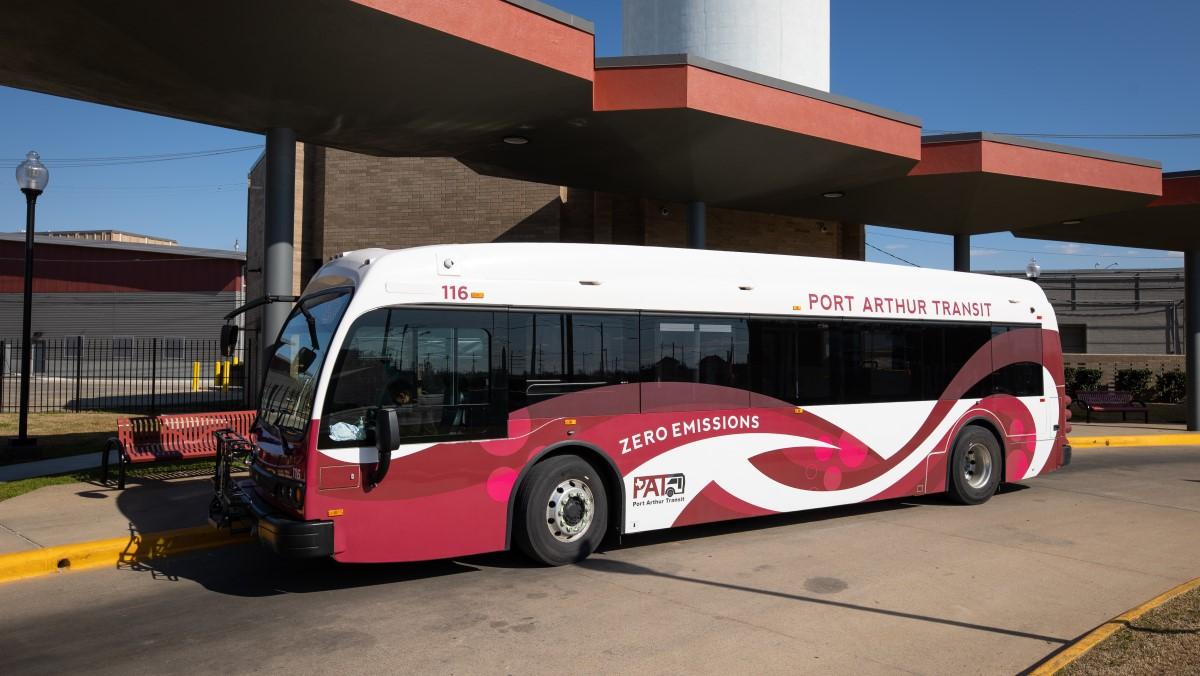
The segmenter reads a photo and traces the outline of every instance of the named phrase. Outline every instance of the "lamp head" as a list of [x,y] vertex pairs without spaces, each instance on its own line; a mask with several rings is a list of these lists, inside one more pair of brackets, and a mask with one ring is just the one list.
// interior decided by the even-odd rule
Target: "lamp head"
[[26,159],[19,164],[16,169],[16,178],[19,188],[23,191],[32,191],[36,193],[42,193],[48,184],[49,178],[49,172],[47,168],[41,161],[38,153],[31,151],[26,154]]
[[1041,267],[1036,261],[1036,259],[1031,259],[1025,268],[1025,272],[1028,279],[1035,282],[1040,277]]

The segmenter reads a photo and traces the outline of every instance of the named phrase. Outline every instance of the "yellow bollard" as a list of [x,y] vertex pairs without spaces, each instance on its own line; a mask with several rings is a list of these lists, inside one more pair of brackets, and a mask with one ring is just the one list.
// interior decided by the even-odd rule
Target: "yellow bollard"
[[192,385],[191,392],[199,392],[200,374],[200,361],[193,361],[192,378]]
[[223,369],[222,374],[222,382],[221,384],[222,390],[227,390],[230,382],[230,361],[224,361],[222,365]]
[[239,364],[239,360],[237,356],[233,356],[232,362],[233,366],[237,366]]

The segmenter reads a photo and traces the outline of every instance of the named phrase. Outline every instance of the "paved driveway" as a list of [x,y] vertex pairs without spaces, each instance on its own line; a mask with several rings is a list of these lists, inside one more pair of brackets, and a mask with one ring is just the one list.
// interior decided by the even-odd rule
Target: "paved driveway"
[[1200,572],[1200,451],[1181,447],[1081,450],[1070,468],[1011,488],[982,507],[958,507],[932,497],[631,537],[577,567],[538,569],[509,554],[427,564],[352,567],[323,562],[304,566],[279,562],[249,546],[171,560],[156,570],[111,570],[73,574],[0,586],[0,673],[251,671],[297,674],[390,672],[475,674],[842,672],[865,673],[1015,673],[1102,621]]

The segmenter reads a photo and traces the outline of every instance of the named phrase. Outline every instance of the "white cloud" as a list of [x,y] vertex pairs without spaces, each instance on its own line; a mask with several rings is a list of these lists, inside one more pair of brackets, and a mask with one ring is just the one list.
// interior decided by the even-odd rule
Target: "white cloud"
[[897,244],[888,244],[884,246],[885,249],[890,250],[898,250],[910,248],[909,245],[905,244],[895,243]]
[[1048,249],[1053,252],[1063,254],[1075,254],[1086,253],[1087,247],[1079,243],[1069,242],[1065,242],[1046,245]]
[[1165,253],[1168,257],[1177,258],[1184,258],[1184,252],[1176,251],[1169,251]]
[[972,248],[970,252],[972,257],[981,257],[994,256],[1003,253],[995,249],[977,248]]

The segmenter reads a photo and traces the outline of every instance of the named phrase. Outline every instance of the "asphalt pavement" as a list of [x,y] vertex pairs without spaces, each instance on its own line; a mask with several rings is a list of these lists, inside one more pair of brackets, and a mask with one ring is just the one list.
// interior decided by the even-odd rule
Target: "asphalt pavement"
[[1013,486],[980,507],[954,506],[936,496],[629,536],[581,565],[551,569],[533,566],[515,554],[500,554],[420,564],[351,566],[327,562],[282,562],[251,545],[164,560],[153,567],[71,573],[0,585],[0,673],[193,673],[202,672],[538,674],[587,673],[1016,673],[1102,622],[1200,572],[1200,448],[1091,448],[1077,453],[1072,467]]

